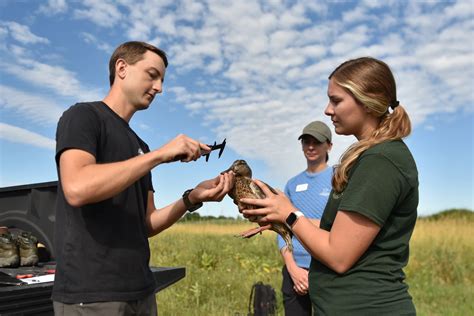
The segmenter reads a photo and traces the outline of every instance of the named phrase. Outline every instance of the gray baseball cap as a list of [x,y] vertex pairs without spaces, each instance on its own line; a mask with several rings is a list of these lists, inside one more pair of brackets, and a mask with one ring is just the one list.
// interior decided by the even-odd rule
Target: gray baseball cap
[[331,131],[328,126],[324,123],[320,121],[313,121],[304,127],[302,133],[298,138],[299,141],[304,135],[308,135],[312,136],[320,142],[322,143],[327,141],[332,142],[332,136]]

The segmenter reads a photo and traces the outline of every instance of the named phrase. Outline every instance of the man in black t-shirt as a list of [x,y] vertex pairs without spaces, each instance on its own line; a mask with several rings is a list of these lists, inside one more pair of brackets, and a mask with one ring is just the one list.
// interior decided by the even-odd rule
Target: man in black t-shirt
[[102,101],[76,104],[64,112],[58,124],[56,135],[57,144],[56,157],[59,180],[55,233],[57,256],[56,276],[52,296],[56,315],[156,315],[155,284],[149,266],[150,252],[147,238],[169,228],[188,210],[192,211],[198,208],[206,201],[221,201],[231,188],[233,181],[233,173],[221,174],[213,179],[201,182],[194,189],[185,191],[182,198],[167,206],[157,210],[154,203],[151,169],[161,164],[175,161],[190,162],[211,151],[208,146],[184,135],[179,135],[160,148],[152,151],[130,128],[129,122],[136,111],[147,109],[156,95],[161,92],[167,64],[166,54],[158,48],[144,42],[127,42],[117,48],[109,61],[111,91]]

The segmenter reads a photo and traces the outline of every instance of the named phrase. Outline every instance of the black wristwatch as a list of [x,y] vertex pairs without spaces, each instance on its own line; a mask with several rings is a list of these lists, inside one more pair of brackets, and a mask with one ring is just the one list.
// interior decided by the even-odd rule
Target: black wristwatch
[[291,230],[294,224],[295,224],[299,217],[301,217],[305,215],[300,211],[293,211],[295,212],[291,212],[286,219],[286,223],[287,227]]
[[195,211],[203,206],[203,203],[201,202],[194,204],[191,203],[188,196],[193,189],[188,189],[183,193],[182,197],[187,210],[190,212],[194,212]]

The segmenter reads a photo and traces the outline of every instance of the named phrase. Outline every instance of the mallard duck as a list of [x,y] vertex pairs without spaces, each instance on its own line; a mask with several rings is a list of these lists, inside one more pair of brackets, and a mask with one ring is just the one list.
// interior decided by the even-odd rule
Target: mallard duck
[[[239,211],[243,209],[253,209],[257,207],[245,204],[240,202],[240,199],[245,198],[264,199],[265,195],[261,189],[252,180],[252,170],[246,162],[245,160],[237,160],[224,172],[233,171],[235,175],[235,182],[233,188],[228,194],[232,199],[234,203],[239,207]],[[249,238],[265,230],[269,229],[274,231],[280,235],[286,243],[288,250],[293,251],[292,240],[292,234],[285,224],[277,223],[270,223],[270,224],[252,229],[244,232],[239,235],[245,238]],[[273,193],[278,194],[272,187],[265,183],[267,186]],[[256,217],[250,217],[249,220],[253,221],[258,220],[258,216]]]

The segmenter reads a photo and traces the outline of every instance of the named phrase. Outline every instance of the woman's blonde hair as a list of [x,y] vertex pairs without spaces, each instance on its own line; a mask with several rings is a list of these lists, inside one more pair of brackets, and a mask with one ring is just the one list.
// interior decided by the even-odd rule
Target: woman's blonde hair
[[[344,62],[333,71],[328,78],[344,89],[353,96],[357,103],[367,108],[372,115],[380,118],[380,123],[369,138],[361,140],[348,148],[342,156],[338,165],[336,166],[332,181],[333,188],[337,192],[342,192],[346,186],[348,181],[348,175],[350,170],[360,155],[369,148],[377,144],[387,141],[400,139],[409,135],[411,131],[411,122],[406,112],[403,107],[399,105],[396,94],[396,84],[392,73],[388,65],[381,61],[370,57],[363,57]],[[393,109],[389,114],[389,107]]]

